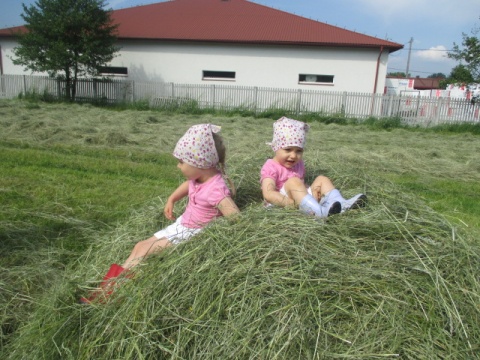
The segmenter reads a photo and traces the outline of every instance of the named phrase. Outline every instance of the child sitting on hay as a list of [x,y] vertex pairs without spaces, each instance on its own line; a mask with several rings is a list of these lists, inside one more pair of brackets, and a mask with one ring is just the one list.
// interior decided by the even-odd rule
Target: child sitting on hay
[[[177,143],[173,153],[178,160],[178,167],[187,180],[180,185],[169,197],[164,209],[164,214],[168,220],[175,220],[173,212],[174,204],[188,195],[188,201],[185,211],[175,222],[164,229],[157,232],[150,238],[137,243],[123,265],[113,264],[101,283],[100,288],[92,292],[88,298],[81,298],[80,302],[89,303],[101,295],[105,298],[113,291],[114,279],[125,271],[135,266],[148,255],[160,251],[169,246],[183,242],[201,231],[205,226],[216,218],[222,216],[230,216],[240,211],[232,199],[224,178],[225,156],[226,150],[221,137],[217,134],[220,130],[219,126],[208,124],[193,125]],[[230,181],[233,190],[233,185]]]
[[349,199],[344,199],[340,192],[334,186],[329,178],[321,175],[315,178],[310,187],[304,183],[305,169],[303,156],[306,134],[309,128],[308,124],[292,119],[282,117],[273,124],[274,131],[272,143],[268,143],[275,153],[274,157],[266,161],[261,170],[261,187],[266,206],[297,207],[304,213],[323,218],[333,214],[337,214],[347,210],[364,206],[367,197],[363,194],[358,194]]

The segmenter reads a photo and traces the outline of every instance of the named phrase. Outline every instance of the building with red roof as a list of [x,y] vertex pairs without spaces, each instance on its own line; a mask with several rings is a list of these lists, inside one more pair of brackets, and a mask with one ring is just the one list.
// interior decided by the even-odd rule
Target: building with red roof
[[[103,69],[104,74],[124,77],[138,81],[167,82],[191,84],[216,83],[243,86],[254,86],[376,93],[383,93],[389,54],[402,48],[400,44],[337,27],[265,6],[246,0],[173,0],[112,11],[112,20],[118,24],[118,44],[121,48],[116,58]],[[25,74],[22,68],[14,65],[11,60],[12,51],[16,44],[14,32],[23,28],[0,29],[0,70],[5,74]]]

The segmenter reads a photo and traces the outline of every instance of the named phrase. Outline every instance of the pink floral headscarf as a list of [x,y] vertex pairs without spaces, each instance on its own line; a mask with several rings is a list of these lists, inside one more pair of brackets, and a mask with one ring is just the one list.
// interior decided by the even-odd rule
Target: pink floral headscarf
[[290,119],[286,117],[282,117],[276,121],[273,125],[274,130],[273,135],[273,139],[271,143],[266,143],[272,147],[273,151],[292,146],[296,146],[303,149],[305,147],[306,135],[309,128],[309,125],[298,120]]
[[219,159],[212,134],[220,131],[221,127],[211,124],[201,124],[190,127],[188,130],[178,141],[174,150],[173,155],[178,159],[188,164],[197,168],[204,169],[215,167],[218,163]]

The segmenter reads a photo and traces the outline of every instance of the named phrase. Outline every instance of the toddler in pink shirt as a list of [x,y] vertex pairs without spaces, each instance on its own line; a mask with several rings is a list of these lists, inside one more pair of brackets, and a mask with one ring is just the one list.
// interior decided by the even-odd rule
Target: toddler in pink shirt
[[349,199],[344,199],[340,192],[334,186],[331,180],[325,176],[317,176],[310,186],[304,183],[305,169],[303,158],[306,136],[309,126],[302,122],[284,117],[282,117],[273,124],[274,131],[273,139],[270,144],[275,154],[273,158],[266,161],[261,170],[260,179],[263,197],[268,206],[274,205],[282,207],[297,207],[305,213],[320,217],[324,217],[343,212],[349,209],[364,206],[367,198],[364,194],[358,194]]
[[[222,139],[218,134],[220,127],[212,124],[199,124],[191,127],[177,143],[173,153],[178,160],[178,167],[186,179],[169,197],[164,208],[164,215],[170,220],[176,220],[172,224],[157,232],[150,238],[139,242],[135,245],[130,255],[122,266],[113,264],[101,283],[100,288],[92,292],[88,298],[80,298],[81,303],[90,303],[100,295],[106,297],[112,292],[114,281],[122,272],[135,266],[147,256],[174,244],[178,244],[190,238],[199,232],[211,221],[221,216],[230,216],[238,213],[239,209],[231,197],[230,191],[224,180],[225,150]],[[184,213],[176,219],[173,212],[175,203],[188,196],[188,202]]]

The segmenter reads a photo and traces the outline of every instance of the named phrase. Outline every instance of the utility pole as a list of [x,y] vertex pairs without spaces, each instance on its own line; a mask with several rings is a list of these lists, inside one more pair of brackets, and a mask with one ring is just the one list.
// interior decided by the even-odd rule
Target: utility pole
[[409,78],[409,72],[410,62],[411,50],[413,41],[413,37],[412,36],[409,42],[409,48],[407,61],[406,72],[406,77]]

